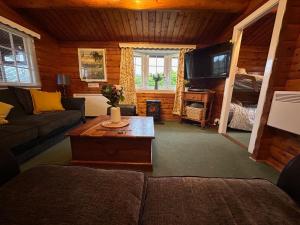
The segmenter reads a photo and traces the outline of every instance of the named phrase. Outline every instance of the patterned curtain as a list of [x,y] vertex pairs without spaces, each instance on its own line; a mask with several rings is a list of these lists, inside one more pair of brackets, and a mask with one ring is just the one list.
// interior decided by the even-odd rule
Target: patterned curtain
[[124,100],[123,104],[131,104],[136,105],[137,100],[136,97],[135,83],[134,70],[134,66],[133,49],[131,48],[121,48],[121,53],[120,74],[120,85],[123,87],[125,100]]
[[174,103],[173,110],[173,114],[181,116],[182,97],[182,93],[184,90],[184,54],[189,51],[191,50],[189,49],[181,49],[179,53],[178,68],[177,77],[176,90]]

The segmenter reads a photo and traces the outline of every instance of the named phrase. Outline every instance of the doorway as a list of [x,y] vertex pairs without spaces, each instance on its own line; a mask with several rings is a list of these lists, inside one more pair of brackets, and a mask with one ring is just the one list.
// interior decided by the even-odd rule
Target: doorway
[[244,29],[241,44],[240,51],[237,64],[238,66],[235,76],[228,120],[227,131],[226,136],[232,140],[239,143],[244,148],[248,148],[255,118],[258,101],[264,76],[264,72],[267,60],[273,30],[277,11],[277,6],[274,9],[254,23]]
[[[251,14],[246,18],[234,27],[232,39],[233,45],[233,50],[231,63],[229,77],[226,81],[222,109],[219,129],[219,133],[224,134],[228,136],[228,130],[230,134],[228,127],[228,122],[230,118],[230,109],[233,104],[240,106],[239,102],[242,98],[244,101],[249,100],[248,105],[251,106],[251,103],[256,103],[254,108],[252,104],[252,126],[248,130],[248,138],[242,137],[248,141],[244,140],[244,144],[240,142],[251,154],[254,149],[257,136],[257,133],[261,118],[264,103],[274,61],[284,14],[286,6],[286,0],[270,0]],[[260,71],[253,70],[252,66],[249,67],[250,63],[247,64],[243,58],[243,46],[246,46],[247,42],[253,43],[257,46],[253,33],[258,25],[263,26],[262,21],[267,24],[272,22],[267,22],[264,20],[272,20],[272,16],[275,17],[273,28],[271,28],[271,36],[270,40],[265,42],[270,42],[266,59],[262,60],[265,64],[263,69]],[[245,76],[239,76],[244,78],[243,79],[252,81],[250,84],[257,94],[245,94],[244,98],[240,93],[236,93],[236,90],[238,73]],[[263,72],[260,77],[257,76],[259,72]],[[246,75],[250,72],[252,72],[251,77]],[[265,35],[265,32],[260,32],[262,36]],[[247,70],[246,66],[252,69]],[[261,82],[257,82],[260,78]],[[234,136],[232,140],[236,140]],[[257,56],[255,53],[254,58]],[[245,37],[243,41],[243,36]]]

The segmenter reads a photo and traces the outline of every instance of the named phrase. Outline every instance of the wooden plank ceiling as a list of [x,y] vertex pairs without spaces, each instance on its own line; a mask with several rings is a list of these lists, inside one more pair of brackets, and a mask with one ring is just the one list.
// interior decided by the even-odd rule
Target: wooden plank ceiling
[[67,1],[57,0],[52,1],[46,0],[33,0],[29,1],[17,0],[6,0],[5,3],[12,7],[35,23],[38,26],[45,30],[59,41],[94,41],[143,42],[178,43],[209,43],[214,39],[221,34],[224,29],[235,19],[244,12],[248,5],[250,0],[241,1],[239,0],[197,0],[193,1],[189,0],[129,0],[125,1],[115,0],[105,0],[101,1],[89,0],[71,0]]

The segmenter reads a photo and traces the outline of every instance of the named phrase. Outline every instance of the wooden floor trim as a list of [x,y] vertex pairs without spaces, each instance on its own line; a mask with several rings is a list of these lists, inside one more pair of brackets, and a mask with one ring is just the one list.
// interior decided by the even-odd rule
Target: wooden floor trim
[[223,136],[232,142],[247,150],[248,148],[249,147],[245,145],[232,137],[227,134],[222,134],[222,136]]

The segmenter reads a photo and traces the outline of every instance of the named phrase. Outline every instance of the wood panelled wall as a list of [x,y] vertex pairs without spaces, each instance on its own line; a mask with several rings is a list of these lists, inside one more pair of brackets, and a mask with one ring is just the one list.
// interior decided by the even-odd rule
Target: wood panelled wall
[[178,116],[172,114],[174,100],[175,98],[175,93],[168,93],[160,92],[162,93],[157,92],[153,92],[145,93],[147,92],[143,93],[137,93],[138,111],[139,115],[143,115],[142,116],[146,115],[146,100],[160,100],[161,102],[161,116],[162,120],[166,120],[170,121],[175,120],[179,120]]
[[17,13],[13,10],[5,5],[1,0],[0,3],[0,15],[17,23],[28,28],[33,30],[41,35],[41,39],[34,39],[35,43],[35,47],[37,59],[38,68],[42,84],[42,87],[44,87],[52,89],[56,89],[55,84],[55,80],[51,79],[59,72],[58,64],[59,58],[59,49],[56,40],[51,37],[47,34],[34,26],[24,18]]
[[241,68],[245,68],[247,72],[258,72],[262,75],[263,75],[265,67],[268,54],[269,47],[250,46],[242,43],[239,56],[238,63],[238,67]]
[[[121,51],[119,47],[119,43],[115,42],[60,42],[59,45],[60,60],[59,64],[61,73],[69,74],[71,78],[70,94],[77,93],[100,93],[100,88],[89,88],[87,83],[80,80],[79,75],[78,52],[78,48],[106,48],[106,65],[107,71],[108,83],[115,84],[119,84]],[[175,95],[174,93],[154,92],[147,92],[143,93],[138,93],[137,96],[138,107],[138,111],[140,115],[146,115],[146,100],[161,100],[162,105],[161,107],[163,120],[176,120],[179,118],[172,114],[173,106],[174,99]]]
[[79,71],[78,52],[78,48],[104,48],[106,52],[106,64],[108,83],[115,84],[119,84],[121,51],[117,42],[60,42],[59,44],[60,50],[59,48],[60,58],[60,72],[67,74],[71,76],[71,80],[70,93],[98,93],[100,92],[99,88],[89,88],[87,82],[80,81]]
[[[270,109],[272,98],[275,90],[300,91],[300,0],[295,1],[289,0],[284,18],[284,22],[280,36],[279,44],[276,55],[277,60],[275,65],[274,65],[263,113],[262,121],[260,126],[256,143],[256,147],[252,156],[256,159],[264,161],[273,166],[280,171],[284,167],[291,158],[299,154],[300,154],[300,136],[268,126],[266,124]],[[294,119],[295,121],[299,118],[285,118],[288,119]]]

